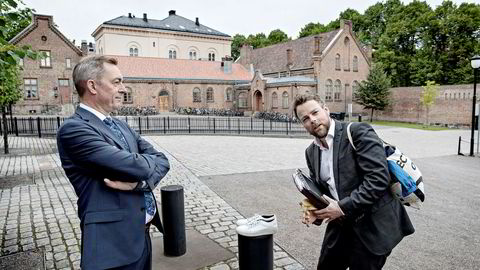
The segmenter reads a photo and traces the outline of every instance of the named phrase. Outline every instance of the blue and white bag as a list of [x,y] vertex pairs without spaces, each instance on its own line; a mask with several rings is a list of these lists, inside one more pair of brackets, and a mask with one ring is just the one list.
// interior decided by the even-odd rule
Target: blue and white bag
[[[411,159],[406,156],[396,147],[383,141],[383,146],[385,150],[391,181],[389,186],[391,191],[404,205],[419,209],[421,204],[425,199],[424,185],[421,172]],[[348,138],[355,151],[356,149],[353,143],[350,127],[353,123],[348,123],[347,130]]]

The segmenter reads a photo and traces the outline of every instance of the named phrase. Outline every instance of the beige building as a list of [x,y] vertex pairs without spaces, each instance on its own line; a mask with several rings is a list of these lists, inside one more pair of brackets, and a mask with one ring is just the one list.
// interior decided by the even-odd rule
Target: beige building
[[371,49],[362,47],[354,35],[351,22],[342,20],[339,29],[329,32],[302,38],[254,50],[249,46],[242,47],[240,57],[235,61],[256,72],[250,85],[242,85],[236,88],[236,96],[247,97],[246,111],[275,111],[285,113],[289,112],[289,106],[295,95],[305,93],[314,93],[320,95],[326,102],[331,112],[348,112],[351,105],[354,113],[362,112],[362,107],[352,102],[352,98],[359,83],[367,78],[369,70],[371,54]]
[[232,38],[228,35],[201,24],[199,18],[194,21],[187,19],[176,14],[175,10],[171,10],[168,17],[162,20],[157,20],[148,18],[145,12],[142,18],[138,18],[130,13],[126,16],[121,16],[105,22],[98,27],[92,34],[95,40],[96,50],[97,54],[128,56],[151,57],[177,59],[220,61],[223,57],[231,55],[231,48]]
[[34,14],[30,25],[14,37],[10,42],[19,46],[26,45],[31,45],[33,49],[44,53],[47,57],[39,60],[34,60],[26,58],[20,63],[23,68],[21,72],[22,88],[24,94],[23,99],[17,102],[13,108],[13,112],[19,114],[69,114],[73,112],[73,104],[77,99],[72,80],[72,69],[82,56],[82,51],[66,38],[56,27],[52,16]]

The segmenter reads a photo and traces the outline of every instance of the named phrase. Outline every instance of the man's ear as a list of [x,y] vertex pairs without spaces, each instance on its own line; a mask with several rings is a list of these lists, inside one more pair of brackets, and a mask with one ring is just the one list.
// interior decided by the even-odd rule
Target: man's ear
[[324,109],[327,113],[329,115],[330,114],[329,110],[327,106],[325,106]]
[[97,94],[96,86],[96,82],[93,80],[88,80],[86,84],[87,88],[88,91],[93,95]]

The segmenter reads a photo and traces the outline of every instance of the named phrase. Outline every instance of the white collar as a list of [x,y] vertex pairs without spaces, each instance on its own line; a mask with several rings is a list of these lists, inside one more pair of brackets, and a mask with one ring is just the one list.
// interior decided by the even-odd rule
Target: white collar
[[80,103],[79,106],[84,109],[90,112],[96,116],[102,121],[106,118],[111,116],[107,115],[105,115],[83,103]]

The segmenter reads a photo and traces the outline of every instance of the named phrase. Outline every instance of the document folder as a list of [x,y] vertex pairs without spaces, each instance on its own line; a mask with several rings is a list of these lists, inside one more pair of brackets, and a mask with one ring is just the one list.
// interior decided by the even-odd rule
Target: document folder
[[318,209],[322,209],[328,206],[329,202],[324,198],[322,193],[316,185],[316,184],[311,178],[306,175],[298,168],[292,176],[295,184],[298,190],[308,199],[310,203]]

